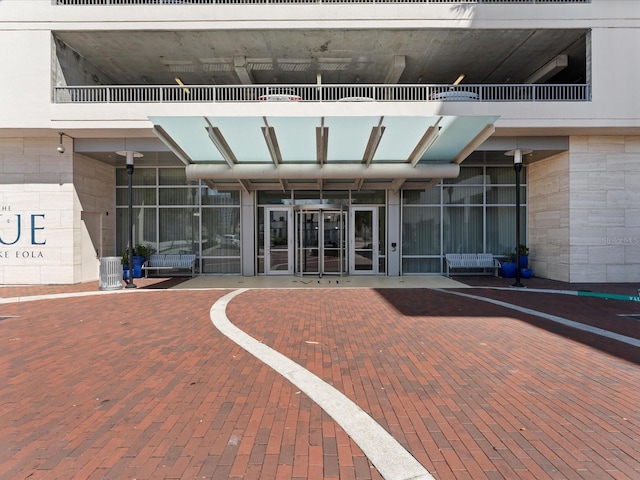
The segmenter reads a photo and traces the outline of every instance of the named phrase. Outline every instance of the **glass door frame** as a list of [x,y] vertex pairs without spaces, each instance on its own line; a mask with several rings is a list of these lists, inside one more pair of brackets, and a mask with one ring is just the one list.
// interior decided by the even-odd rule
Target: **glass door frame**
[[[266,275],[292,275],[294,268],[294,257],[293,253],[294,249],[293,210],[291,207],[282,206],[264,207],[264,271]],[[287,269],[271,269],[272,248],[271,235],[272,231],[271,226],[271,212],[285,212],[287,220],[287,241],[286,248],[277,248],[272,250],[281,252],[286,251],[287,265]]]
[[[347,253],[348,221],[346,216],[347,208],[342,205],[333,205],[322,204],[318,205],[303,205],[295,207],[295,275],[317,275],[321,277],[324,275],[344,275],[348,269],[348,265],[346,261]],[[331,247],[329,250],[338,252],[339,270],[333,271],[327,271],[325,267],[325,250],[326,232],[325,228],[326,214],[339,214],[338,241],[338,248]],[[305,231],[305,226],[302,218],[304,214],[313,214],[317,215],[317,234],[316,238],[317,244],[310,246],[304,245]],[[305,271],[305,255],[307,250],[317,250],[317,271]]]
[[[349,248],[348,252],[349,262],[349,275],[379,275],[379,251],[380,247],[379,234],[379,206],[351,206],[349,210]],[[371,248],[358,248],[356,238],[357,231],[356,226],[356,215],[361,212],[371,212],[371,223],[370,227],[371,233]],[[371,269],[357,269],[357,252],[371,252]]]

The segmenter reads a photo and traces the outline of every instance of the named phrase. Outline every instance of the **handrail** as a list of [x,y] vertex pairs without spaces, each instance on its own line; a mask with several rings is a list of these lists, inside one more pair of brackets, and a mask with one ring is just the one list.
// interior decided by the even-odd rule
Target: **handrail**
[[340,4],[346,3],[350,4],[359,3],[367,4],[374,3],[416,3],[439,4],[574,4],[591,3],[592,0],[52,0],[54,5],[67,5],[86,6],[109,5],[182,5],[186,4],[193,5],[232,4]]
[[124,86],[120,85],[98,86],[54,86],[53,103],[181,103],[226,102],[301,101],[307,102],[365,101],[390,102],[455,101],[478,102],[524,102],[591,101],[590,84],[505,84],[455,85],[399,84],[395,85],[379,84],[333,85],[235,85],[230,86],[210,85],[144,85]]

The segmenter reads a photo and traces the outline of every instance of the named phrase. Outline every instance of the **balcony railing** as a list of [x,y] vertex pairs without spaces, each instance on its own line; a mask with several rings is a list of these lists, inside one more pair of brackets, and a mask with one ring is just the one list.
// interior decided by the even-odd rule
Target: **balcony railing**
[[76,86],[54,87],[54,103],[182,103],[227,102],[299,101],[312,102],[354,101],[403,102],[454,101],[479,102],[528,102],[589,101],[591,96],[589,84],[552,85],[548,84],[453,85],[391,85],[374,84],[370,85],[258,85],[244,86],[195,85],[181,86],[176,85],[140,86]]
[[412,3],[416,4],[420,3],[437,4],[570,4],[591,3],[592,0],[51,0],[56,5],[174,5],[180,4],[199,5],[224,4],[313,4],[360,3],[368,4],[373,3]]

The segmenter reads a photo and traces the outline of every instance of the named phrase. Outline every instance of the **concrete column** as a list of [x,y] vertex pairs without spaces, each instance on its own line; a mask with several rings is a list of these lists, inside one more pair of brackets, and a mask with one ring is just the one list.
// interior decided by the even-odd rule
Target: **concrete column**
[[[401,223],[400,196],[400,192],[387,191],[387,206],[386,210],[387,214],[387,276],[400,276],[400,251]],[[395,249],[393,246],[395,243]]]
[[247,192],[241,191],[241,270],[243,276],[256,276],[256,250],[255,239],[256,217],[256,210],[255,206],[256,196],[255,192]]

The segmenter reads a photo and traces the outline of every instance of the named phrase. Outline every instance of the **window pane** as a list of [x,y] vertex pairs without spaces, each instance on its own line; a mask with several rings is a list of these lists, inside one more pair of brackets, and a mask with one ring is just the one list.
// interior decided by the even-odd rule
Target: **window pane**
[[158,253],[171,254],[176,254],[199,253],[199,245],[197,244],[198,234],[198,216],[194,215],[198,210],[191,208],[159,209],[159,244]]
[[443,195],[443,200],[445,204],[462,204],[460,205],[474,204],[481,205],[483,202],[483,196],[484,186],[448,186],[444,188]]
[[515,195],[515,186],[509,186],[507,187],[490,187],[487,192],[487,204],[509,204],[514,205],[516,200]]
[[385,204],[385,190],[377,190],[375,191],[352,191],[352,204]]
[[[156,192],[155,188],[132,188],[132,204],[135,206],[155,206],[156,202]],[[118,188],[116,191],[116,205],[121,206],[128,206],[128,188]]]
[[441,189],[438,185],[438,187],[432,188],[425,190],[407,190],[403,191],[403,203],[408,205],[411,204],[440,204],[440,199]]
[[404,258],[402,262],[403,274],[422,273],[442,273],[441,264],[442,262],[440,258]]
[[419,255],[440,254],[440,207],[404,207],[403,212],[402,237],[403,241],[402,251],[403,255]]
[[[507,255],[515,252],[516,240],[515,223],[515,206],[504,206],[502,207],[487,207],[487,252],[496,255]],[[520,244],[526,244],[526,207],[521,207],[520,220],[521,227],[520,228]]]
[[[133,218],[133,246],[138,244],[149,245],[154,251],[156,248],[156,219],[155,215],[156,211],[154,207],[150,208],[132,208]],[[129,231],[128,208],[118,208],[116,211],[116,228],[118,233],[117,238],[117,251],[120,256],[128,247]]]
[[386,255],[386,222],[385,207],[379,207],[378,216],[378,220],[379,226],[378,231],[379,255]]
[[202,208],[202,226],[203,256],[240,256],[240,208],[228,207],[230,208]]
[[183,186],[188,184],[188,182],[184,168],[160,168],[159,171],[159,185],[168,185]]
[[345,205],[345,206],[349,204],[349,191],[324,191],[322,197],[323,195],[323,204],[338,205]]
[[282,204],[289,205],[291,204],[291,192],[284,192],[262,191],[258,191],[257,196],[258,200],[258,204],[263,205],[278,205]]
[[[509,167],[487,167],[486,171],[489,178],[491,184],[515,185],[515,171],[512,165]],[[526,183],[526,172],[527,168],[526,167],[521,170],[520,179],[522,183]]]
[[159,189],[159,204],[162,205],[174,206],[189,205],[197,205],[198,197],[197,199],[198,190],[197,186],[190,188],[163,188]]
[[470,184],[477,184],[481,185],[484,183],[483,174],[483,167],[461,167],[459,175],[457,178],[448,179],[444,179],[443,182],[445,184],[455,184],[459,183]]
[[220,191],[212,189],[206,188],[201,188],[201,197],[202,205],[240,205],[240,191]]
[[[134,168],[134,171],[132,175],[132,186],[141,186],[156,185],[156,168]],[[118,168],[116,171],[116,185],[121,186],[128,186],[128,174],[126,168]]]
[[299,205],[320,204],[320,191],[294,191],[294,204]]
[[219,274],[241,274],[241,263],[239,258],[202,258],[202,273]]
[[483,252],[483,207],[461,207],[451,206],[444,208],[443,218],[444,230],[444,253],[479,253]]

